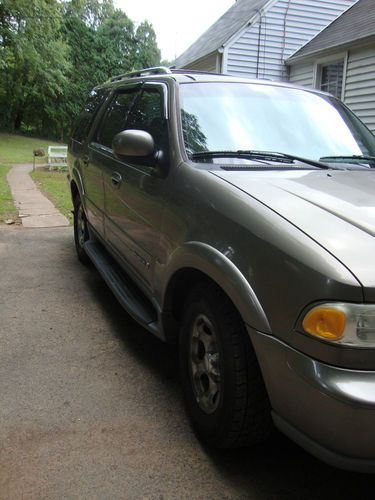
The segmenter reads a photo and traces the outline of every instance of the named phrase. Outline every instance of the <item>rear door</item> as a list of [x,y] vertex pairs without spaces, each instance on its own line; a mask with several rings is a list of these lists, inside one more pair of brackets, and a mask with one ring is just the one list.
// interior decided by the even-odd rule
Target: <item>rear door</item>
[[90,223],[98,233],[103,234],[104,226],[103,222],[104,200],[103,175],[101,170],[93,160],[90,148],[87,144],[87,140],[89,136],[92,125],[103,103],[110,93],[110,89],[94,89],[91,93],[89,98],[74,127],[70,146],[70,150],[74,158],[74,167],[78,170],[81,177],[83,190],[83,201],[87,217]]

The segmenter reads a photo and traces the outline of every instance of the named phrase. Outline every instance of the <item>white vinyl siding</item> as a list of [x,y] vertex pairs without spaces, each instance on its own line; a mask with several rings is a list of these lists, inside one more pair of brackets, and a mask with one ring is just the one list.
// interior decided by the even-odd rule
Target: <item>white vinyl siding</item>
[[314,86],[314,62],[309,62],[305,63],[296,64],[290,67],[289,81],[296,85],[306,86],[310,88]]
[[374,133],[375,131],[375,42],[373,45],[365,48],[353,50],[349,52],[347,67],[344,96],[344,101],[362,120]]
[[189,69],[199,71],[205,71],[215,73],[219,71],[219,68],[217,68],[217,59],[218,53],[214,53],[188,64],[185,67],[185,69]]
[[287,72],[283,61],[309,41],[352,5],[357,0],[278,0],[262,17],[261,22],[257,22],[247,28],[232,44],[228,49],[227,60],[227,67],[223,70],[233,75],[267,78],[275,80],[282,80],[287,78]]

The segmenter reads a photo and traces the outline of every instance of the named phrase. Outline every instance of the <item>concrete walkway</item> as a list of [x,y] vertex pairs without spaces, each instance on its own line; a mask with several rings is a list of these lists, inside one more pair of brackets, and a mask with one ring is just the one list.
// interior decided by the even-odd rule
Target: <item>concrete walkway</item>
[[39,191],[29,174],[32,169],[32,164],[24,164],[20,165],[13,165],[7,176],[11,191],[14,199],[15,205],[19,212],[19,217],[21,218],[23,226],[29,228],[57,227],[64,226],[69,226],[69,222],[67,218],[61,214],[53,204]]

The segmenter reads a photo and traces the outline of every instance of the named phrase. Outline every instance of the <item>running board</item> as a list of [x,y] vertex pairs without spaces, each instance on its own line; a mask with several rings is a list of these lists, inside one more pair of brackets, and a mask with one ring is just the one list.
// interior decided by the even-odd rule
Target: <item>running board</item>
[[85,251],[101,275],[104,280],[125,310],[139,323],[157,336],[159,336],[159,329],[156,311],[150,303],[123,272],[112,258],[100,243],[89,240],[84,244]]

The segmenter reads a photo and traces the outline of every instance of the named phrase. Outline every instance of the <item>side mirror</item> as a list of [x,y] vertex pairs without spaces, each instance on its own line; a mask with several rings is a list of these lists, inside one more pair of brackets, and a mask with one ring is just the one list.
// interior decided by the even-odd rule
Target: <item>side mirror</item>
[[112,144],[113,151],[118,155],[122,156],[137,157],[147,157],[152,155],[155,151],[155,145],[153,137],[148,132],[140,130],[130,129],[118,133],[114,138]]

